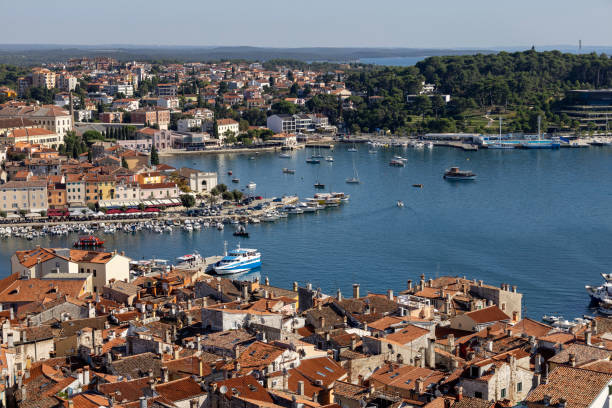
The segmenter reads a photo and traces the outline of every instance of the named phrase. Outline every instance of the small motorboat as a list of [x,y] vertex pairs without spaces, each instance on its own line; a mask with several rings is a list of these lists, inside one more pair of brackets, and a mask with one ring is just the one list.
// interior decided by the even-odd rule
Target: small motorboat
[[240,181],[240,179],[238,178],[232,178],[232,183],[239,183]]
[[239,225],[234,232],[233,235],[239,237],[247,238],[249,237],[249,233],[246,230],[246,229],[243,225]]
[[279,158],[291,158],[291,155],[290,155],[286,153],[281,153],[280,155],[279,153]]
[[423,184],[413,184],[412,186],[416,188],[422,188],[423,186]]
[[323,184],[319,182],[318,182],[314,184],[314,188],[317,189],[323,189],[325,188],[325,184]]
[[352,147],[354,148],[350,148],[346,151],[351,152],[357,152],[358,150],[359,149]]
[[405,162],[401,160],[396,160],[394,159],[390,161],[389,165],[395,167],[405,167]]
[[88,236],[83,236],[79,237],[79,240],[74,243],[74,247],[102,247],[105,241],[98,238],[92,235],[86,235]]
[[253,156],[248,158],[250,159],[248,160],[255,160],[255,157]]
[[324,158],[326,159],[325,160],[328,162],[333,162],[334,160],[333,156],[328,156]]
[[288,174],[295,174],[295,170],[294,169],[284,168],[282,170],[283,173]]
[[397,202],[397,207],[404,207],[404,205],[403,201],[399,200]]
[[176,258],[179,264],[196,264],[202,262],[203,259],[199,253],[196,252],[192,254],[189,254],[179,257]]
[[230,169],[227,173],[228,175],[232,175],[233,173]]
[[255,189],[256,187],[256,183],[251,181],[245,186],[249,189]]
[[563,319],[563,317],[561,316],[548,315],[544,315],[541,320],[547,323],[554,323],[559,321]]

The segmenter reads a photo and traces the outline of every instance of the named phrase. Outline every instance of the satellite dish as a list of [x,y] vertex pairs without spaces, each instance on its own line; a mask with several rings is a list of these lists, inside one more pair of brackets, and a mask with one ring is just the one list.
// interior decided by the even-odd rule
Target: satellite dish
[[222,385],[219,390],[221,394],[226,394],[228,390],[226,386],[224,385]]

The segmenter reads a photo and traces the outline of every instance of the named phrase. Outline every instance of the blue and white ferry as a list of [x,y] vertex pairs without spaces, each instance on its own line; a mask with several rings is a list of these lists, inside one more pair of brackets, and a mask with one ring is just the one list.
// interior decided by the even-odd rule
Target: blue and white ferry
[[214,265],[215,272],[220,275],[242,273],[256,268],[261,266],[261,253],[256,249],[240,248],[239,243],[237,248],[228,253],[226,252],[224,257]]

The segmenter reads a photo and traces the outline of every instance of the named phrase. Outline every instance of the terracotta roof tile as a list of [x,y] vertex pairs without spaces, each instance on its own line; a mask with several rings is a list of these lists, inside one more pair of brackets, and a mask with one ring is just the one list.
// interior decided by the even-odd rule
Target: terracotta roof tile
[[528,407],[543,407],[544,396],[551,396],[550,406],[554,406],[559,403],[559,399],[565,399],[567,402],[566,408],[584,408],[589,407],[594,400],[612,379],[612,374],[601,373],[599,372],[565,366],[559,366],[550,373],[547,384],[541,384],[534,389],[528,396],[526,400]]

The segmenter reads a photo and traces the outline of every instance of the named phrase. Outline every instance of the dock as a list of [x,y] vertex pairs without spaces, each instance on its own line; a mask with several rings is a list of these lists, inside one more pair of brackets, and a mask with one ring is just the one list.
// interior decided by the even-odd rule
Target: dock
[[460,142],[450,141],[438,141],[434,142],[435,146],[444,146],[448,147],[459,148],[465,151],[478,151],[478,147],[477,145]]

